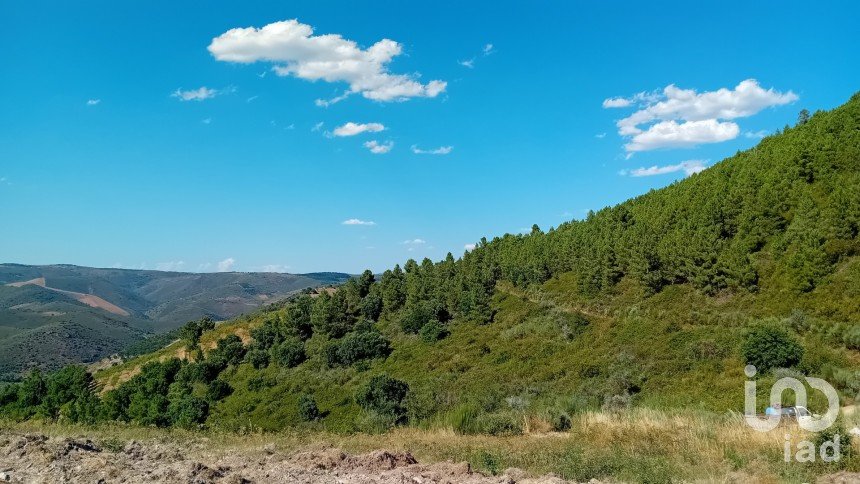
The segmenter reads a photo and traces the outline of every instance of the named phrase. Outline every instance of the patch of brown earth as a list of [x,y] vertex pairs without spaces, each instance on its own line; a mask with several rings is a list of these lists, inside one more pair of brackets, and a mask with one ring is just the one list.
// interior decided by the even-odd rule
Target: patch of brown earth
[[230,449],[215,453],[206,449],[203,443],[181,445],[159,441],[143,443],[135,441],[125,443],[115,441],[95,442],[82,438],[47,437],[43,435],[2,432],[0,436],[0,480],[19,483],[92,482],[167,483],[179,482],[198,483],[289,483],[304,484],[327,483],[362,484],[554,484],[567,482],[555,476],[528,478],[521,470],[509,469],[499,476],[489,476],[473,471],[467,463],[451,463],[420,464],[410,453],[380,450],[360,455],[349,455],[336,448],[323,448],[292,453],[279,453],[272,444],[263,449],[244,450]]

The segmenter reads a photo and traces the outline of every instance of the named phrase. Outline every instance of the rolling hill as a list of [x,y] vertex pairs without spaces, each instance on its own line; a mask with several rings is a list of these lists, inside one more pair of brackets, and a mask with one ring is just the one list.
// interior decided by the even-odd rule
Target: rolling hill
[[30,368],[54,369],[70,363],[91,361],[120,351],[132,343],[176,328],[190,320],[206,316],[216,320],[225,320],[253,310],[265,304],[278,301],[305,288],[344,282],[349,275],[337,273],[292,274],[270,273],[186,273],[92,268],[69,265],[32,266],[16,264],[0,264],[0,375],[10,378]]
[[[860,98],[859,93],[840,108],[812,116],[687,179],[551,229],[484,239],[459,259],[408,261],[376,276],[368,270],[331,290],[317,291],[214,327],[204,321],[187,326],[181,340],[92,374],[73,366],[50,376],[35,373],[0,394],[0,413],[19,419],[40,417],[81,422],[120,421],[149,426],[225,429],[244,433],[292,428],[349,434],[412,426],[443,433],[511,435],[589,428],[595,433],[586,444],[566,442],[561,455],[546,458],[537,451],[524,453],[579,481],[605,477],[664,482],[714,478],[698,472],[703,460],[723,474],[739,470],[807,482],[828,469],[782,461],[782,428],[753,452],[748,440],[728,444],[709,428],[698,431],[687,425],[655,439],[668,421],[727,422],[744,408],[745,365],[755,363],[761,404],[774,381],[785,376],[822,377],[835,387],[844,406],[856,404],[860,388]],[[684,412],[608,430],[634,412]],[[693,448],[671,444],[690,436],[702,437],[708,445]],[[818,392],[810,395],[809,409],[820,413],[827,403]],[[484,467],[498,469],[505,458],[481,456]],[[838,464],[847,469],[860,469],[860,460],[851,455]],[[38,292],[46,301],[68,295]],[[783,404],[794,404],[794,395],[785,393]]]
[[[860,388],[860,172],[860,94],[846,104],[764,139],[757,147],[722,161],[700,174],[545,232],[534,226],[532,233],[485,239],[460,259],[409,261],[375,278],[369,271],[330,294],[298,298],[287,306],[229,323],[203,334],[200,343],[205,359],[195,358],[175,377],[194,397],[209,398],[207,424],[230,429],[255,428],[275,430],[303,424],[302,404],[311,398],[324,411],[323,426],[334,431],[375,430],[406,421],[423,426],[449,426],[464,432],[515,433],[523,430],[524,415],[545,420],[591,408],[622,408],[638,405],[666,408],[700,408],[718,411],[743,409],[744,364],[758,361],[765,379],[802,374],[823,376],[840,390],[844,404],[852,403]],[[132,394],[148,377],[133,377],[131,387],[120,384],[150,363],[150,375],[162,374],[155,362],[188,355],[186,340],[95,375],[107,388]],[[755,335],[763,332],[791,353],[761,356]],[[398,394],[397,400],[376,406],[359,396],[365,391]],[[146,421],[119,408],[118,418]],[[213,381],[220,390],[206,393]]]

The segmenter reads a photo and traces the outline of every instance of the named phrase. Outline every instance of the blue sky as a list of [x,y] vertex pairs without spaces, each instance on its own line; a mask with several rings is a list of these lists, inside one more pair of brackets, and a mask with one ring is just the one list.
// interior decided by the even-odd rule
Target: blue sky
[[407,259],[461,254],[468,243],[539,224],[543,229],[672,182],[757,142],[759,136],[794,122],[800,109],[830,109],[846,101],[859,87],[858,7],[849,1],[816,8],[809,2],[665,2],[657,6],[618,2],[439,2],[409,5],[405,2],[200,2],[179,8],[174,2],[92,2],[72,6],[65,2],[6,2],[0,9],[3,71],[0,77],[0,261],[199,271],[232,270],[341,271],[382,270]]

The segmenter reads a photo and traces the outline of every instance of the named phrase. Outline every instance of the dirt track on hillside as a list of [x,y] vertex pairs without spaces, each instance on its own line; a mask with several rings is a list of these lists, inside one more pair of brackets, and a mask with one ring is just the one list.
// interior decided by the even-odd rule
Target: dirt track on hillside
[[324,447],[292,453],[280,452],[273,445],[261,450],[229,450],[216,453],[205,449],[202,444],[181,445],[161,442],[95,442],[84,439],[49,437],[39,434],[4,433],[0,434],[0,481],[31,483],[86,482],[157,483],[283,483],[434,484],[553,484],[566,482],[556,477],[526,478],[521,470],[509,469],[499,476],[488,476],[472,471],[467,463],[449,463],[421,464],[409,453],[380,450],[361,455],[349,455],[337,449]]

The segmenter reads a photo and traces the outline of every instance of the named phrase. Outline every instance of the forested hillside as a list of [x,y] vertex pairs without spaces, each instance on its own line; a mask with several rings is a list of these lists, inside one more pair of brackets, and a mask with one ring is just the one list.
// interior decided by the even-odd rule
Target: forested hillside
[[275,429],[293,426],[318,426],[337,431],[378,430],[401,424],[450,427],[461,433],[517,434],[531,427],[565,430],[572,414],[590,408],[620,409],[632,406],[691,407],[718,411],[743,409],[743,364],[756,363],[765,379],[798,374],[821,375],[836,385],[847,403],[860,391],[860,257],[860,94],[832,112],[819,112],[690,178],[545,232],[535,226],[531,233],[484,240],[460,259],[409,261],[376,277],[369,271],[332,292],[300,296],[282,307],[217,327],[205,320],[186,326],[181,342],[95,375],[104,392],[92,392],[91,376],[74,367],[52,376],[35,374],[0,397],[4,413],[23,419],[35,415],[86,421],[115,419],[143,424]]
[[275,302],[306,288],[343,282],[351,276],[340,273],[291,274],[275,273],[195,273],[93,268],[69,265],[34,266],[18,264],[0,264],[0,381],[18,379],[22,373],[32,369],[55,370],[68,364],[92,362],[109,355],[122,352],[130,345],[145,346],[150,338],[176,329],[188,321],[206,316],[218,320],[229,319],[254,310],[264,304]]

